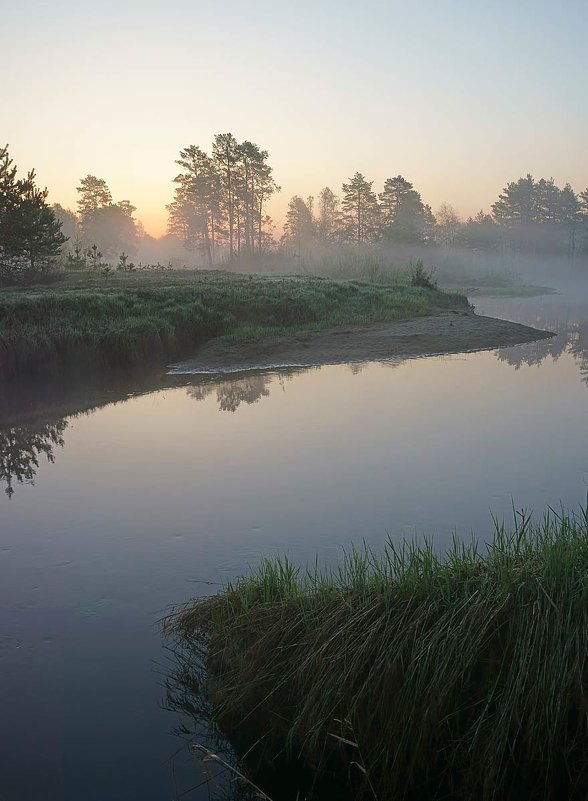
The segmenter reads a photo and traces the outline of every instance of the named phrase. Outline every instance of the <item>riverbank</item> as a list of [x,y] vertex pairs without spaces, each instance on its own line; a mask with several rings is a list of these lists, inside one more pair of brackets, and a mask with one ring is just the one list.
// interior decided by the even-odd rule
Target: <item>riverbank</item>
[[[588,613],[585,599],[588,588],[588,518],[584,510],[578,516],[551,513],[536,525],[523,516],[511,534],[498,525],[494,541],[485,548],[458,544],[442,558],[429,546],[388,544],[379,557],[369,551],[351,552],[335,572],[300,571],[284,558],[269,561],[216,596],[195,601],[166,620],[166,631],[184,651],[180,671],[169,684],[171,706],[191,715],[207,710],[215,724],[229,737],[253,781],[280,798],[329,797],[295,782],[324,778],[345,789],[345,798],[467,799],[586,798],[588,783],[584,744],[588,735],[587,694]],[[294,762],[298,765],[285,786],[277,773]]]
[[[310,345],[313,333],[325,331],[328,342],[349,340],[345,349],[376,358],[399,353],[441,352],[511,344],[540,338],[543,333],[514,325],[509,335],[503,323],[492,333],[487,323],[479,322],[480,338],[476,334],[477,318],[471,315],[466,297],[429,287],[398,284],[386,285],[303,276],[240,275],[218,271],[174,271],[157,274],[74,274],[58,285],[0,291],[0,378],[71,373],[78,375],[99,370],[122,370],[142,365],[158,365],[196,353],[201,346],[218,337],[225,337],[204,353],[214,354],[232,348],[247,347],[260,348],[271,339],[281,347],[288,338],[289,362],[299,363],[295,351],[304,354],[310,346],[316,349],[314,364],[323,361],[324,342]],[[412,342],[381,338],[382,330],[371,335],[359,330],[377,324],[419,319],[413,331],[405,332]],[[425,317],[457,313],[432,340],[432,323],[423,323]],[[468,320],[462,337],[448,337],[456,326],[461,329]],[[448,348],[442,348],[441,339],[451,343]]]
[[196,358],[170,366],[171,373],[230,372],[293,366],[306,367],[331,364],[361,362],[391,358],[455,353],[509,346],[552,337],[551,333],[504,320],[477,315],[470,310],[452,310],[429,314],[408,320],[396,320],[364,326],[340,326],[323,330],[304,330],[261,339],[237,341],[230,337],[217,338],[200,348]]
[[121,369],[141,364],[160,364],[195,352],[200,345],[218,336],[230,336],[233,342],[257,340],[294,331],[327,329],[344,325],[361,325],[420,317],[440,311],[469,309],[467,298],[432,288],[401,285],[384,286],[355,281],[337,281],[307,276],[240,275],[216,271],[177,272],[158,275],[88,276],[88,284],[80,275],[62,285],[0,292],[0,377],[23,375]]

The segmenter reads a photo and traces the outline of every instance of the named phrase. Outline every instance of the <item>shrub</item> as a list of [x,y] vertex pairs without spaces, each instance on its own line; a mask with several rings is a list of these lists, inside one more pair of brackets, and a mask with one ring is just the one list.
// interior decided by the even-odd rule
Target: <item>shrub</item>
[[437,288],[437,282],[434,278],[435,272],[434,267],[427,271],[421,259],[419,259],[415,262],[410,264],[410,285],[413,286],[431,289]]

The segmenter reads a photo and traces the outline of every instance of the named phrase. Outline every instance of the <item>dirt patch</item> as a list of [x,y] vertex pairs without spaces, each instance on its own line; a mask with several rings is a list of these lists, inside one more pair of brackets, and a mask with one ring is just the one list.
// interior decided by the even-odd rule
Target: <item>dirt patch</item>
[[271,367],[306,366],[389,359],[400,356],[416,356],[454,353],[495,348],[524,343],[553,336],[550,332],[503,320],[478,315],[465,311],[451,311],[402,321],[381,323],[368,326],[345,326],[314,332],[302,331],[257,342],[231,342],[222,337],[211,341],[201,348],[194,360],[171,365],[170,372],[182,373],[238,371]]

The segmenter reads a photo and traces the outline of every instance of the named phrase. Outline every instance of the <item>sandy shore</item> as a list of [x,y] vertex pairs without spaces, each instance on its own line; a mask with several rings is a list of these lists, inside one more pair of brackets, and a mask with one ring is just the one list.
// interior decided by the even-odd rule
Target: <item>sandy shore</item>
[[468,311],[452,311],[396,322],[390,322],[361,327],[347,326],[315,332],[300,332],[256,342],[229,342],[222,338],[215,339],[204,345],[193,360],[170,365],[170,373],[221,372],[287,366],[306,366],[390,359],[397,357],[455,353],[515,345],[553,336],[550,332],[495,318],[480,316]]

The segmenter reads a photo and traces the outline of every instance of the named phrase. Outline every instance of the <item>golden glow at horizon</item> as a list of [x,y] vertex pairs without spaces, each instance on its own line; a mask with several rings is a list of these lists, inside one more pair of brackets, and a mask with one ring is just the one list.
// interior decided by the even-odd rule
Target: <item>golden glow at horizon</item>
[[326,184],[340,195],[342,182],[360,170],[379,192],[386,178],[400,173],[410,180],[434,210],[449,201],[463,217],[489,208],[506,182],[529,172],[584,190],[588,184],[588,161],[585,156],[588,116],[585,94],[586,51],[583,41],[585,2],[572,0],[565,16],[547,2],[475,4],[452,0],[447,7],[430,0],[413,7],[399,1],[366,0],[362,7],[326,0],[319,5],[303,0],[292,6],[260,0],[247,5],[228,0],[221,15],[213,1],[174,0],[164,6],[151,2],[104,0],[100,7],[85,0],[63,0],[50,5],[35,1],[11,5],[3,11],[6,31],[26,31],[27,36],[5,36],[0,54],[0,69],[4,76],[0,129],[21,172],[35,166],[40,184],[48,186],[51,201],[75,208],[77,183],[89,172],[107,180],[115,200],[130,199],[149,234],[164,233],[179,149],[194,143],[208,150],[214,133],[232,131],[239,140],[250,139],[269,151],[275,177],[282,190],[269,204],[269,213],[280,223],[291,195],[316,195]]

